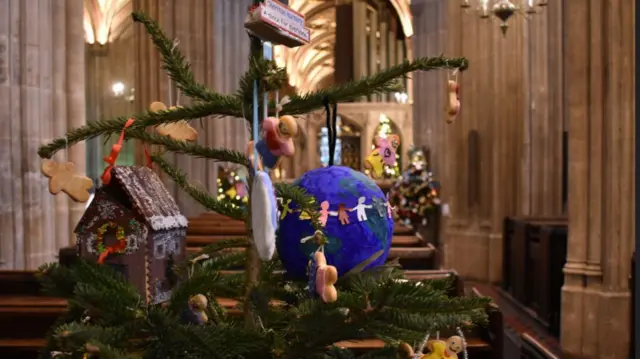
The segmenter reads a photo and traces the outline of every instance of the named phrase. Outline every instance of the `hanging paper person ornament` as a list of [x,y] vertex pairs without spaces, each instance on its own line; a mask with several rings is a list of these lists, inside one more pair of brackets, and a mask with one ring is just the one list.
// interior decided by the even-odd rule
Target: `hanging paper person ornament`
[[455,119],[460,111],[461,105],[459,94],[459,86],[457,82],[453,80],[448,80],[447,83],[447,123],[452,123]]
[[377,135],[374,139],[374,148],[370,155],[365,158],[365,169],[369,170],[371,175],[375,179],[380,179],[383,175],[385,166],[393,166],[396,162],[396,152],[400,144],[400,139],[398,135],[389,135],[385,138]]
[[309,289],[312,294],[320,297],[323,302],[327,303],[331,303],[336,301],[338,297],[337,289],[335,287],[338,277],[338,272],[336,267],[327,264],[326,257],[322,251],[318,250],[311,256],[311,260],[309,262]]
[[[257,166],[261,170],[277,168],[281,162],[283,156],[288,157],[292,157],[295,152],[295,147],[292,138],[296,136],[298,132],[298,128],[297,123],[292,116],[283,116],[279,118],[271,117],[265,118],[262,124],[262,129],[263,137],[255,143],[255,148],[259,154]],[[250,153],[254,148],[254,141],[250,141],[246,152]]]

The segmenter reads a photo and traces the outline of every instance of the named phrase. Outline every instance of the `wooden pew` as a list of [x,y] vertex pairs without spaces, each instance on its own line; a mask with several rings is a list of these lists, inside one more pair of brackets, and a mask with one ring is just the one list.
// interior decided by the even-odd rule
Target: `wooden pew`
[[635,351],[636,329],[636,322],[635,318],[637,309],[635,300],[636,298],[635,273],[636,264],[635,259],[635,252],[634,252],[631,259],[631,272],[629,276],[629,285],[631,297],[630,299],[631,313],[630,317],[631,319],[630,324],[629,351],[630,349],[629,358],[632,359],[636,359]]
[[[502,313],[498,305],[492,302],[487,306],[486,310],[488,317],[488,326],[485,328],[475,328],[474,333],[476,335],[487,342],[491,343],[491,352],[484,357],[494,359],[503,359],[504,353],[504,322]],[[471,291],[471,295],[479,297],[484,297],[474,286]]]
[[[221,239],[240,238],[246,235],[246,229],[244,223],[212,212],[206,212],[197,217],[189,219],[189,224],[187,232],[187,245],[188,251],[192,254],[198,252],[202,247]],[[428,268],[428,259],[435,253],[435,247],[416,236],[413,230],[399,223],[394,227],[394,236],[388,259],[399,259],[403,267],[414,269],[421,269]]]
[[[0,323],[2,323],[0,335],[0,358],[23,359],[36,358],[36,352],[44,346],[44,335],[54,324],[56,319],[66,311],[66,301],[62,299],[46,297],[39,294],[39,288],[33,272],[0,272],[0,279],[7,282],[0,282],[0,288],[6,287],[3,283],[15,283],[22,282],[30,284],[22,287],[23,293],[10,293],[6,289],[0,296]],[[490,313],[490,326],[486,328],[478,328],[466,334],[470,359],[502,359],[502,353],[501,346],[503,333],[498,328],[494,311]],[[414,271],[407,275],[407,279],[414,280],[436,279],[451,275],[455,276],[454,287],[451,292],[452,296],[464,295],[462,282],[454,272],[441,270],[437,271],[425,271]],[[382,341],[371,339],[366,340],[346,341],[336,344],[359,351],[363,351],[383,347]],[[218,299],[222,306],[227,309],[230,315],[243,315],[237,301],[230,299]],[[442,333],[443,337],[450,334]]]
[[561,289],[564,279],[562,271],[566,260],[568,226],[566,218],[510,217],[506,217],[504,223],[503,277],[502,288],[508,298],[525,308],[525,312],[533,314],[532,318],[536,320],[554,336],[559,336],[560,326]]
[[561,359],[556,355],[555,354],[532,336],[526,333],[521,335],[520,359]]

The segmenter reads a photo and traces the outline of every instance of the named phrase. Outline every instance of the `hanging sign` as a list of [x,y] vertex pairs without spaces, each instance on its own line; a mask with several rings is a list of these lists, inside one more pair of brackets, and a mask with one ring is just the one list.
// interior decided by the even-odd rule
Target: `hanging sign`
[[281,44],[290,47],[295,47],[303,45],[310,41],[310,30],[305,25],[305,19],[303,15],[293,10],[278,1],[272,0],[265,0],[264,2],[254,7],[250,8],[247,20],[245,22],[245,27],[256,36],[263,40],[272,42],[275,44]]

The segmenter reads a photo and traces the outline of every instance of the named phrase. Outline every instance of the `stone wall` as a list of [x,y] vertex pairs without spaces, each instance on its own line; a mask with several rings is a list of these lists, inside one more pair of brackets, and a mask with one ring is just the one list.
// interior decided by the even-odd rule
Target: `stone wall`
[[[81,126],[85,123],[84,37],[82,23],[83,15],[82,0],[55,1],[49,0],[0,0],[0,268],[19,269],[32,269],[45,262],[54,260],[58,248],[73,243],[72,230],[83,211],[83,205],[72,203],[66,195],[50,196],[48,189],[48,181],[40,172],[41,161],[37,154],[37,148],[42,144],[56,137],[61,137],[70,128]],[[75,162],[78,171],[84,173],[85,148],[82,143],[56,155],[55,159]]]

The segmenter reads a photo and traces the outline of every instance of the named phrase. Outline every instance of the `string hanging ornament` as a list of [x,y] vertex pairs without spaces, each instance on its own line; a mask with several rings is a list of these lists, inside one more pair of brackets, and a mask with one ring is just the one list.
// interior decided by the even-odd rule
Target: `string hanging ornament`
[[329,152],[329,157],[328,166],[333,166],[335,161],[335,153],[337,137],[337,103],[331,104],[327,95],[323,100],[323,104],[325,109],[326,115],[326,124],[328,136]]

